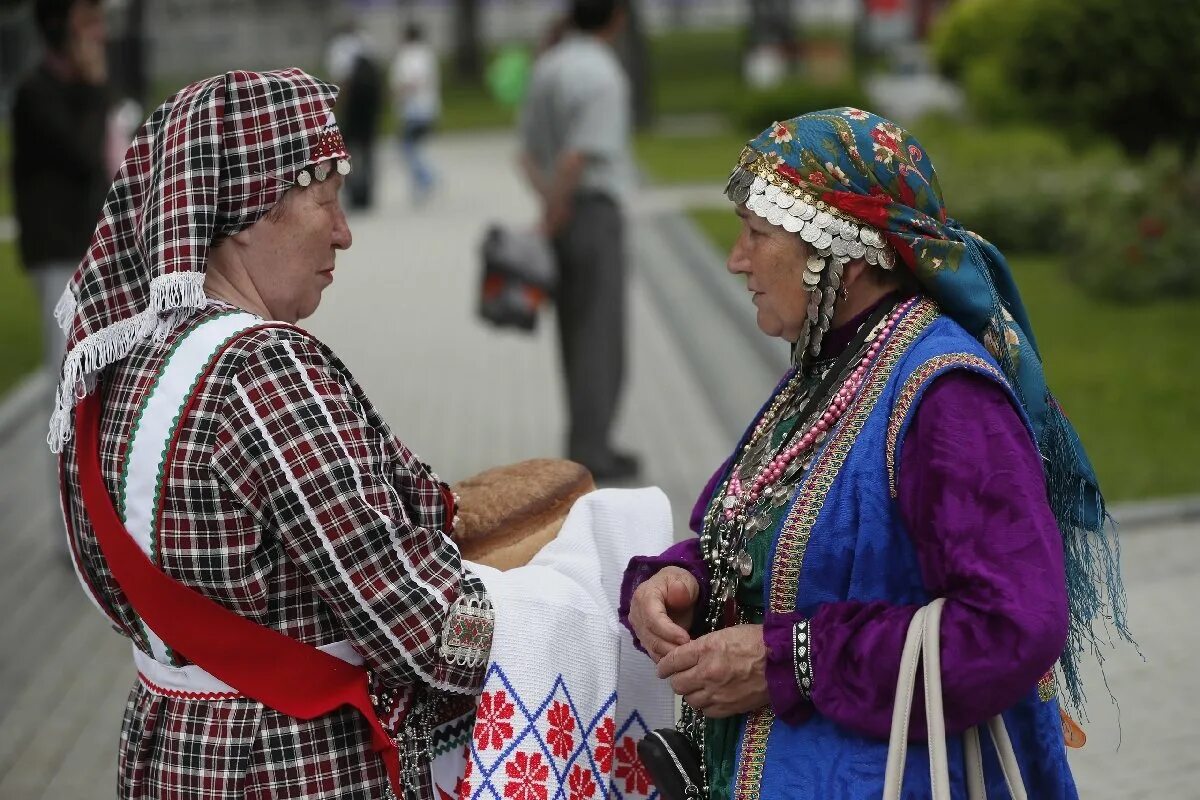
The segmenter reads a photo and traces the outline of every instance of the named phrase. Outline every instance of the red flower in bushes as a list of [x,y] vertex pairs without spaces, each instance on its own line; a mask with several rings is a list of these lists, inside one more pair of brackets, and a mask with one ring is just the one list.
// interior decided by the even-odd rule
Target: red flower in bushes
[[1162,220],[1152,216],[1144,216],[1139,222],[1139,231],[1144,238],[1157,238],[1163,235],[1166,231],[1166,227]]
[[1131,263],[1137,264],[1143,261],[1144,255],[1141,248],[1135,244],[1131,244],[1126,247],[1124,253],[1127,260]]

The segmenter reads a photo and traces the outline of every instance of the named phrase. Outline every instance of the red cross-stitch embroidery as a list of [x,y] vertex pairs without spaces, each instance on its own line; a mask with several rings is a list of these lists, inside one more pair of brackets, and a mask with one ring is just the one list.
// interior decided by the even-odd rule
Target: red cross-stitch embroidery
[[573,737],[572,732],[575,726],[568,704],[559,701],[555,701],[549,711],[548,716],[550,728],[547,734],[547,741],[554,755],[564,759],[568,757],[573,747]]
[[596,763],[602,773],[607,774],[611,769],[613,757],[613,746],[615,735],[615,723],[611,717],[606,717],[596,730],[598,742],[595,752]]
[[486,692],[481,695],[475,729],[476,749],[485,750],[490,746],[494,749],[499,749],[514,733],[512,725],[506,721],[512,719],[515,709],[514,704],[508,702],[504,691]]
[[547,796],[546,782],[549,772],[548,765],[541,762],[541,755],[536,753],[531,755],[518,751],[513,759],[505,764],[506,773],[510,779],[505,784],[505,797],[514,800],[546,800]]
[[625,792],[636,792],[640,794],[646,794],[649,790],[649,778],[645,768],[636,753],[636,743],[632,737],[625,737],[617,751],[617,765],[615,775],[616,780],[625,779]]
[[595,796],[597,786],[592,777],[591,771],[577,763],[573,768],[569,778],[569,800],[584,800]]

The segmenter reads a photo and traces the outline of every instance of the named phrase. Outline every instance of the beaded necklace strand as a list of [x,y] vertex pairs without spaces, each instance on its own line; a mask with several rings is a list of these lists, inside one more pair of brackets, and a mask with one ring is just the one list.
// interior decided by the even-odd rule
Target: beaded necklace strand
[[[798,370],[778,394],[755,426],[716,499],[710,505],[702,531],[702,548],[713,576],[712,595],[707,622],[711,631],[717,629],[726,602],[736,592],[737,576],[747,577],[754,567],[745,542],[770,525],[770,510],[786,502],[793,486],[803,474],[813,454],[848,409],[884,343],[901,317],[909,310],[916,299],[909,298],[888,312],[883,309],[873,325],[866,324],[861,347],[850,349],[842,369],[836,368],[826,391],[800,392],[803,376]],[[781,441],[770,458],[772,434],[781,420],[788,419],[807,399],[814,408],[805,421]]]

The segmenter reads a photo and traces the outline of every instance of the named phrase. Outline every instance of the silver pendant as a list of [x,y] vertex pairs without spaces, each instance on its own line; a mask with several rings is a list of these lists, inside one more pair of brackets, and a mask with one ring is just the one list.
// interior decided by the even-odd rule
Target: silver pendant
[[770,519],[768,515],[764,514],[759,514],[752,518],[745,526],[745,535],[749,538],[764,530],[770,526]]
[[729,510],[733,509],[737,502],[737,498],[733,495],[726,495],[722,501],[722,505],[724,509]]
[[737,554],[735,566],[738,573],[744,578],[750,576],[753,570],[753,559],[747,551],[743,550]]
[[769,499],[769,508],[774,509],[784,505],[790,500],[791,492],[791,487],[780,486],[775,491],[773,497]]
[[789,483],[801,473],[807,465],[808,458],[796,458],[788,465],[780,479],[785,483]]

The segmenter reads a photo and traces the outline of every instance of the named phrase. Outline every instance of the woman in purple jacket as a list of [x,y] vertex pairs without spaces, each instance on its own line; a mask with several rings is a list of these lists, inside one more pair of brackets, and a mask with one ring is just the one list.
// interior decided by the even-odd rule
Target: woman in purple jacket
[[[685,703],[683,729],[703,751],[707,795],[712,798],[879,798],[902,645],[914,611],[937,596],[947,599],[941,627],[943,686],[953,794],[966,796],[959,733],[1003,712],[1030,797],[1074,798],[1076,792],[1065,755],[1058,689],[1076,706],[1081,701],[1077,660],[1095,618],[1109,601],[1124,635],[1123,598],[1097,481],[1078,439],[1047,388],[1032,330],[1006,262],[995,247],[948,217],[930,159],[913,137],[889,121],[855,108],[810,113],[767,129],[745,147],[725,190],[743,224],[727,268],[746,277],[762,332],[793,342],[793,365],[697,502],[692,527],[700,535],[653,557],[631,561],[623,588],[623,619]],[[907,796],[929,796],[928,758],[921,745],[910,747],[904,782]],[[990,742],[985,744],[984,771],[990,797],[1008,797]],[[924,739],[924,719],[916,710],[912,737]]]

